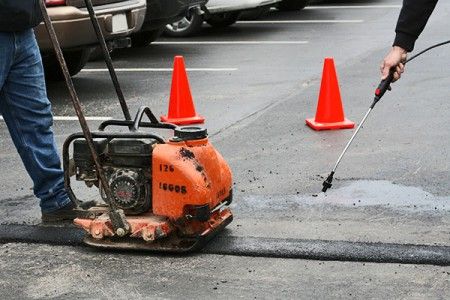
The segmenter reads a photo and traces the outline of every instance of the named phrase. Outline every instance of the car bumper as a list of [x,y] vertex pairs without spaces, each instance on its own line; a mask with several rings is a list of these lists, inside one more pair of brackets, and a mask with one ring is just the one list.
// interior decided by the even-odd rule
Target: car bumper
[[142,30],[147,30],[161,29],[165,27],[166,25],[179,20],[186,15],[186,13],[189,9],[196,8],[203,8],[208,1],[209,0],[149,0],[147,3],[147,14]]
[[142,30],[151,30],[160,28],[171,22],[178,19],[180,15],[183,15],[189,9],[190,5],[190,0],[147,0],[147,11],[146,16]]
[[[48,12],[58,37],[59,42],[62,48],[80,48],[97,43],[97,39],[86,8],[78,8],[71,6],[62,6],[48,8]],[[107,40],[128,36],[132,33],[137,31],[141,28],[145,18],[146,8],[146,0],[131,0],[113,4],[94,7],[100,27],[104,35]],[[44,24],[42,23],[34,29],[41,51],[45,52],[52,49],[51,42],[49,38]],[[118,30],[113,27],[113,16],[123,13],[126,17],[126,28],[122,27]]]
[[231,1],[227,0],[228,1],[220,0],[210,0],[206,5],[207,12],[211,14],[228,12],[232,11],[236,11],[253,9],[259,7],[271,5],[281,1],[279,0],[235,0]]

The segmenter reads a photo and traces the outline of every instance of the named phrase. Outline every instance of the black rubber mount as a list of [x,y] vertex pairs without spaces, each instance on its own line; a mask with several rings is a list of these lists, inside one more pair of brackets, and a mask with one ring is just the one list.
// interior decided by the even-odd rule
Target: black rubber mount
[[207,129],[205,128],[193,126],[187,126],[185,127],[179,127],[174,130],[174,136],[173,140],[175,141],[179,141],[194,140],[203,139],[207,137]]

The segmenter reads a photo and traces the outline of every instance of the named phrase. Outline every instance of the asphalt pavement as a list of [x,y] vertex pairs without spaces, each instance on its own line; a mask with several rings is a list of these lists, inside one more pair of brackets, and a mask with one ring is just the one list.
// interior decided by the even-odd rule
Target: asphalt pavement
[[[321,185],[351,134],[352,130],[316,132],[304,125],[305,118],[314,117],[324,57],[334,57],[338,74],[346,117],[358,123],[371,103],[374,90],[379,81],[379,63],[390,47],[401,1],[371,0],[320,4],[298,12],[271,11],[265,19],[251,21],[242,21],[227,29],[217,30],[204,25],[203,34],[187,39],[162,38],[148,47],[115,51],[113,58],[124,93],[133,112],[141,105],[149,105],[158,116],[167,112],[171,74],[170,70],[174,55],[184,55],[197,111],[205,117],[212,142],[229,163],[233,171],[235,199],[232,208],[236,219],[229,225],[226,235],[242,241],[303,240],[410,245],[450,247],[450,150],[448,83],[450,76],[446,62],[450,59],[450,48],[438,48],[410,63],[403,77],[376,107],[338,170],[333,188],[325,195],[320,193]],[[0,293],[7,298],[204,298],[213,296],[219,298],[448,298],[450,291],[450,267],[427,265],[326,261],[286,258],[241,256],[237,253],[178,256],[158,256],[146,254],[102,252],[79,246],[59,246],[11,242],[0,245]],[[32,185],[11,142],[5,124],[0,122],[0,185],[4,194],[0,197],[1,226],[17,225],[36,226],[40,215],[37,199],[32,194]],[[98,119],[121,116],[119,105],[104,65],[101,61],[93,61],[73,79],[92,127],[99,125]],[[66,136],[79,129],[64,83],[48,83],[48,93],[53,105],[57,143],[61,146]],[[450,4],[441,1],[416,46],[416,51],[448,39]],[[76,190],[81,198],[93,199],[97,195],[78,184]],[[317,252],[327,252],[327,244],[320,244]]]

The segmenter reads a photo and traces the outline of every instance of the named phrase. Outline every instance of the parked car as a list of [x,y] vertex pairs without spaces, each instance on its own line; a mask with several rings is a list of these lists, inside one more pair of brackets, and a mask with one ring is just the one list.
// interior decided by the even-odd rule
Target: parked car
[[168,24],[165,30],[165,34],[176,37],[180,37],[192,35],[200,30],[200,29],[204,20],[213,27],[224,27],[232,25],[238,20],[240,15],[243,11],[272,6],[281,0],[209,0],[206,5],[202,6],[201,10],[197,9],[190,10],[181,18],[175,22]]
[[166,24],[174,22],[178,20],[186,14],[189,10],[194,9],[206,4],[207,0],[147,0],[147,10],[145,19],[141,31],[131,34],[132,44],[133,47],[140,47],[145,46],[156,40],[164,31]]
[[[72,76],[78,73],[84,66],[88,60],[90,53],[98,42],[84,2],[84,0],[46,0],[49,15],[51,19],[56,32],[66,60],[69,71]],[[145,18],[146,8],[146,0],[92,0],[93,5],[97,15],[101,29],[110,47],[123,47],[129,45],[126,38],[141,28]],[[42,22],[35,30],[36,35],[43,59],[44,67],[47,79],[52,80],[61,80],[63,77],[60,69],[44,24]]]

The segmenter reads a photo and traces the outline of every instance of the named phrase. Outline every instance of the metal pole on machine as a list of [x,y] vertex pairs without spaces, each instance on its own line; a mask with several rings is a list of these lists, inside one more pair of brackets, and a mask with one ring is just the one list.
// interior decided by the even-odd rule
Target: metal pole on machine
[[92,135],[82,110],[81,103],[76,92],[74,85],[68,70],[64,57],[53,26],[49,17],[44,0],[40,0],[40,6],[45,25],[54,49],[68,88],[72,103],[82,129],[83,135],[86,141],[95,165],[96,171],[101,185],[106,195],[107,203],[109,206],[109,215],[116,234],[120,236],[126,235],[129,231],[130,227],[122,210],[118,209],[114,202],[112,200],[112,194],[106,178],[103,171],[97,152],[96,152],[93,140]]
[[131,120],[131,116],[121,88],[118,80],[117,75],[113,66],[111,57],[107,47],[105,39],[103,33],[100,28],[91,0],[84,0],[87,9],[96,35],[101,48],[105,63],[106,63],[108,70],[116,92],[118,98],[125,118],[127,120]]

